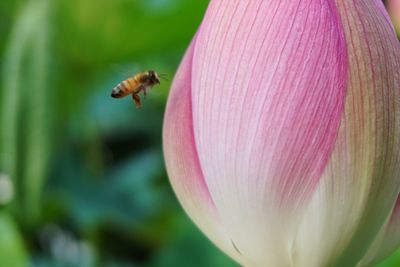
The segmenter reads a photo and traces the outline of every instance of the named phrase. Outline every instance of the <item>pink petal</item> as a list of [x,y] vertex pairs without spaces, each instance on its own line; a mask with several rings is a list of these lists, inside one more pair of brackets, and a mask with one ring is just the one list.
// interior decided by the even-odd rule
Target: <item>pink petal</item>
[[210,192],[223,222],[233,239],[239,243],[241,251],[254,261],[252,265],[274,266],[287,265],[290,257],[279,255],[288,253],[290,240],[285,238],[293,231],[296,218],[288,213],[309,199],[317,185],[333,149],[341,120],[346,90],[347,61],[344,34],[334,5],[329,1],[256,1],[222,0],[212,1],[200,30],[194,52],[192,90],[194,135],[201,166]]
[[195,139],[201,164],[212,194],[218,195],[224,191],[241,193],[247,190],[241,187],[226,190],[233,184],[246,186],[249,196],[265,198],[268,190],[268,198],[273,199],[277,206],[288,204],[292,205],[308,196],[315,188],[329,158],[338,132],[344,102],[347,66],[344,36],[334,6],[327,1],[258,1],[223,0],[212,2],[200,31],[194,54],[192,90]]
[[167,170],[173,188],[180,202],[187,213],[197,225],[217,246],[239,262],[241,262],[240,257],[233,247],[229,238],[218,224],[216,210],[211,196],[205,181],[198,159],[193,133],[192,109],[191,96],[191,80],[193,49],[196,37],[188,49],[174,79],[167,106],[164,121],[163,137],[164,152]]
[[[193,49],[194,45],[191,44],[178,70],[173,82],[172,90],[169,97],[165,115],[163,136],[164,144],[165,158],[170,178],[174,186],[179,185],[181,190],[187,191],[187,193],[194,195],[193,199],[197,198],[196,202],[210,211],[215,212],[214,204],[206,184],[204,178],[198,159],[196,148],[194,141],[192,113],[191,92],[191,73]],[[180,178],[185,177],[185,179]]]
[[[345,31],[348,45],[349,67],[349,79],[344,116],[331,159],[321,180],[320,186],[310,206],[297,238],[300,258],[299,262],[305,262],[310,266],[355,266],[365,255],[387,219],[399,192],[400,154],[399,138],[400,134],[400,46],[397,40],[382,2],[377,0],[336,0]],[[315,261],[310,265],[311,255]],[[319,259],[313,256],[319,254]]]

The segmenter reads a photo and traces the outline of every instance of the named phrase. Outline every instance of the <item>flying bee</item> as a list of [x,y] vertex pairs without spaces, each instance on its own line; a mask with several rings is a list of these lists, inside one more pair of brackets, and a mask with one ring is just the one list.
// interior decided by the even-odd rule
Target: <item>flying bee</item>
[[130,94],[132,95],[132,98],[137,108],[141,108],[141,99],[139,93],[143,91],[145,97],[148,90],[154,86],[160,83],[160,77],[164,78],[163,76],[159,76],[156,71],[150,70],[148,71],[141,72],[121,82],[115,87],[113,89],[111,95],[114,98],[122,98]]

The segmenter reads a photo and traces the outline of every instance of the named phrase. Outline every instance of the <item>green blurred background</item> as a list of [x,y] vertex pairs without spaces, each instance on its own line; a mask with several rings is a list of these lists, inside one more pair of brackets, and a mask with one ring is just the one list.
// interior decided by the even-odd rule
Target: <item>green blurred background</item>
[[[141,109],[136,109],[130,98],[119,100],[110,98],[111,89],[120,81],[140,70],[154,69],[172,78],[183,54],[200,22],[209,1],[203,0],[20,0],[0,0],[0,7],[0,207],[0,267],[36,266],[85,267],[95,266],[196,267],[212,266],[233,267],[237,265],[215,248],[195,227],[181,209],[168,183],[163,162],[161,133],[163,114],[171,82],[165,82],[150,92]],[[379,267],[400,266],[400,255],[395,255]]]

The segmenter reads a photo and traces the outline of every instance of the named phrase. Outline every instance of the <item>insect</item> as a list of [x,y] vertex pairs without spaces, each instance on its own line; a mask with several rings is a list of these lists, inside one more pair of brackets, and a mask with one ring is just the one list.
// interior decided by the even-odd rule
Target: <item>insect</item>
[[141,72],[121,82],[115,87],[113,89],[111,95],[114,98],[122,98],[130,94],[132,95],[132,98],[137,108],[141,108],[141,99],[139,93],[143,91],[145,97],[148,90],[152,88],[155,85],[160,84],[160,77],[164,78],[163,76],[159,76],[156,71],[151,70]]

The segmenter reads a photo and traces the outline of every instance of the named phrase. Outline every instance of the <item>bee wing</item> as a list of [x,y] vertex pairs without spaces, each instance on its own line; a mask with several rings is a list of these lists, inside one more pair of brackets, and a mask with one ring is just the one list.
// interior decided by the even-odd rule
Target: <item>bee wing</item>
[[159,76],[160,78],[164,80],[169,81],[168,76],[168,75],[164,73],[160,73]]
[[141,69],[139,64],[118,64],[116,63],[111,65],[112,72],[122,80],[132,76],[136,73],[138,73],[140,70]]

